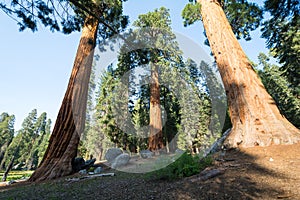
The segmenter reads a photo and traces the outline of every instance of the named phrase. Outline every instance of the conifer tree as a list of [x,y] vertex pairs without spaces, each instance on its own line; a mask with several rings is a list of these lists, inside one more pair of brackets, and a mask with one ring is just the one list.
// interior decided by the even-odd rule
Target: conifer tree
[[282,72],[278,66],[269,62],[270,58],[266,55],[260,52],[259,57],[259,61],[263,68],[262,70],[258,70],[258,73],[260,76],[264,85],[275,101],[282,114],[291,122],[297,127],[300,128],[300,100],[297,96],[293,94],[293,88],[289,82],[286,78],[282,76]]
[[[12,141],[14,136],[14,128],[15,116],[13,115],[8,115],[10,114],[3,112],[0,116],[0,163],[2,163],[2,161],[4,158],[5,153],[7,150],[7,149]],[[0,165],[0,169],[2,168]]]
[[270,14],[270,18],[266,19],[266,20],[263,24],[262,32],[263,31],[262,36],[267,39],[267,46],[270,50],[275,58],[283,65],[279,68],[282,72],[282,76],[286,77],[289,82],[291,83],[290,87],[293,89],[293,93],[299,97],[300,95],[300,33],[299,26],[300,28],[300,9],[298,0],[265,0],[264,3],[264,10]]

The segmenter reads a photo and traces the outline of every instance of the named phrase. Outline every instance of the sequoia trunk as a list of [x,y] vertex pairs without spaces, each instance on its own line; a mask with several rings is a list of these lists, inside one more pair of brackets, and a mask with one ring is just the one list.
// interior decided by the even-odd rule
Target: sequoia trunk
[[159,78],[158,65],[154,64],[153,65],[151,71],[150,95],[150,135],[148,141],[148,149],[151,151],[156,151],[164,147],[163,141],[162,128],[162,119],[161,115],[160,98],[160,91]]
[[72,160],[76,157],[80,136],[84,129],[84,123],[86,114],[86,110],[88,86],[91,72],[92,63],[96,41],[98,25],[98,20],[88,16],[83,27],[81,37],[77,51],[71,75],[67,89],[57,117],[55,125],[49,141],[49,145],[39,166],[29,179],[29,181],[41,181],[47,179],[53,179],[59,177],[68,175],[73,172],[72,165]]
[[290,144],[299,142],[300,138],[300,131],[291,124],[285,117],[281,115],[273,99],[267,92],[258,76],[252,67],[236,38],[226,17],[223,10],[217,0],[197,0],[201,5],[201,14],[203,23],[210,46],[218,66],[226,91],[229,107],[230,115],[233,127],[230,134],[226,140],[225,143],[232,147],[243,146],[243,147],[260,146],[268,146],[274,144]]

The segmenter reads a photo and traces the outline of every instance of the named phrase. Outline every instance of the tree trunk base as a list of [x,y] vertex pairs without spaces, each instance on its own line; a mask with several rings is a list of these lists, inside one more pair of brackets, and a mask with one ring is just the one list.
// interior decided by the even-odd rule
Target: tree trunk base
[[[246,127],[240,124],[237,128],[233,128],[224,142],[225,146],[230,148],[243,147],[266,146],[286,144],[294,144],[300,142],[300,130],[294,127],[288,125],[290,124],[285,122],[284,118],[284,122],[280,121],[278,126],[282,126],[284,124],[289,127],[284,128],[280,127],[273,127],[265,128],[261,130],[256,126],[254,125]],[[270,130],[267,133],[266,130]]]

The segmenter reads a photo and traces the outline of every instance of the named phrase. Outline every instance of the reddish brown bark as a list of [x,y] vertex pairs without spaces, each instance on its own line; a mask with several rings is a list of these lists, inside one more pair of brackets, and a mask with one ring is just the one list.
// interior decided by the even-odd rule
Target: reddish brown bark
[[84,125],[87,99],[88,85],[91,72],[92,63],[97,34],[98,25],[98,21],[91,17],[88,16],[82,30],[82,33],[69,82],[61,107],[59,111],[53,131],[49,141],[49,145],[41,163],[37,169],[30,178],[29,181],[41,181],[47,179],[53,179],[59,177],[68,175],[73,172],[72,165],[72,160],[76,157],[80,136],[84,129]]
[[241,146],[248,147],[257,145],[262,146],[268,146],[274,144],[290,144],[300,142],[300,131],[291,124],[285,117],[281,115],[274,101],[267,92],[258,76],[254,70],[236,38],[222,8],[219,4],[217,0],[197,0],[201,5],[201,14],[204,26],[209,42],[220,72],[226,91],[229,107],[230,115],[233,127],[232,130],[225,143],[233,147]]
[[154,64],[153,64],[151,72],[150,96],[150,124],[149,122],[150,128],[150,135],[148,139],[148,149],[151,151],[156,151],[164,147],[163,141],[162,126],[161,110],[160,103],[160,91],[159,78],[158,65]]

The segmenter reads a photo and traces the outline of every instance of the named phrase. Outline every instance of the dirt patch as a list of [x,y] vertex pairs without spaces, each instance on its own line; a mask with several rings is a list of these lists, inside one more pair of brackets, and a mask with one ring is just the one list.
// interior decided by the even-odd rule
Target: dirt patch
[[191,181],[198,178],[199,175],[179,180],[167,181],[146,178],[144,174],[132,174],[115,171],[116,176],[112,177],[101,177],[73,182],[69,182],[64,178],[53,181],[49,181],[37,184],[25,184],[13,185],[9,187],[0,187],[0,199],[101,199],[169,199],[176,199],[180,200],[185,199],[253,199],[291,199],[295,200],[300,199],[300,143],[293,145],[284,145],[268,147],[258,147],[236,150],[230,150],[223,156],[216,155],[214,164],[210,169],[222,169],[225,173],[205,181]]

